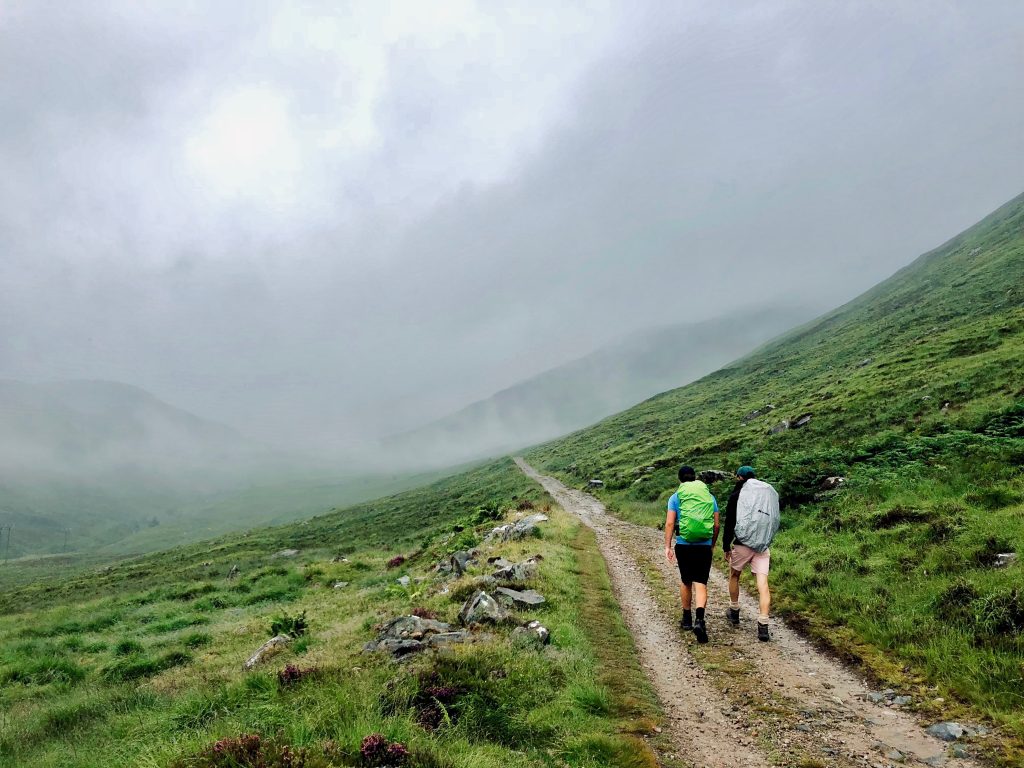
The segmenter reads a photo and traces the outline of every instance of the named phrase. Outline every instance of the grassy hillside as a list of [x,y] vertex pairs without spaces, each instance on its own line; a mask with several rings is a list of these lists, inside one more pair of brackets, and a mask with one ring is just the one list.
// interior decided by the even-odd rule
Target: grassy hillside
[[[676,466],[685,460],[702,468],[732,468],[749,462],[780,489],[785,505],[783,529],[772,552],[779,607],[848,657],[862,660],[880,677],[936,685],[1024,735],[1019,715],[1024,707],[1024,562],[995,569],[996,554],[1024,550],[1024,200],[1022,195],[855,301],[691,385],[658,396],[586,430],[531,451],[527,459],[579,486],[592,477],[605,481],[604,497],[619,514],[656,525],[663,520],[664,499],[674,488]],[[825,491],[824,480],[834,475],[847,478],[839,491]],[[714,489],[722,497],[731,489],[723,482]],[[771,432],[786,419],[792,426]]]
[[[402,664],[360,650],[382,621],[417,610],[453,622],[463,600],[474,591],[473,575],[441,583],[430,569],[444,554],[473,544],[508,511],[546,508],[546,496],[505,461],[414,491],[297,524],[245,534],[139,558],[98,571],[2,594],[0,605],[0,765],[108,768],[119,766],[372,766],[384,763],[360,757],[362,739],[376,733],[409,749],[408,768],[562,765],[653,766],[658,711],[638,669],[631,641],[618,615],[592,535],[566,514],[554,509],[541,537],[490,549],[515,561],[536,553],[543,554],[537,587],[549,601],[529,614],[551,628],[551,647],[536,651],[514,646],[507,626],[477,634],[477,642],[417,656]],[[273,619],[304,617],[309,628],[278,655],[247,673],[241,662],[274,633]],[[408,559],[398,565],[386,563],[399,552]]]
[[522,448],[580,428],[619,411],[669,387],[694,380],[745,353],[812,316],[812,310],[800,305],[760,310],[747,310],[737,316],[644,330],[580,358],[519,383],[436,422],[390,439],[385,444],[387,451],[409,466],[468,460]]

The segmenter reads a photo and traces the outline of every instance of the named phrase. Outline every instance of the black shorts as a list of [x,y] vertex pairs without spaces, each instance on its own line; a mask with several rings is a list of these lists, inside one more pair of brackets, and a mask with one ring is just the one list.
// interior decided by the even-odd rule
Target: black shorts
[[709,545],[684,545],[676,543],[675,548],[675,554],[680,574],[681,581],[685,584],[690,584],[694,582],[706,585],[708,581],[712,562],[712,553],[713,547]]

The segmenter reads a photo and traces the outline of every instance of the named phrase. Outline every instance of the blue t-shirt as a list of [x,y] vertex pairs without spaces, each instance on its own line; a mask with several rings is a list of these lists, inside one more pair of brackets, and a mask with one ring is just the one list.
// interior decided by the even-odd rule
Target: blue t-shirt
[[[667,507],[667,511],[674,512],[677,525],[680,511],[678,493],[673,493],[668,502]],[[713,543],[711,538],[704,541],[694,542],[687,541],[680,536],[676,536],[676,543],[683,545],[704,545],[709,546]],[[714,510],[717,514],[719,511],[717,500],[712,494],[712,499],[714,503]]]

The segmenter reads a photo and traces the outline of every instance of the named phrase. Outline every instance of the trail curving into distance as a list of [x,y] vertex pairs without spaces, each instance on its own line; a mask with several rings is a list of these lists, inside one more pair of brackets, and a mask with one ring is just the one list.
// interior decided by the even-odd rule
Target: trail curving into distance
[[741,597],[743,619],[739,629],[729,626],[724,613],[728,606],[727,581],[716,569],[711,572],[707,621],[711,643],[700,648],[678,628],[678,601],[670,611],[653,591],[648,577],[652,573],[677,595],[678,571],[664,560],[662,532],[614,518],[595,497],[540,474],[518,456],[514,461],[526,475],[541,485],[562,507],[595,531],[625,621],[634,638],[642,665],[666,713],[677,758],[698,768],[751,768],[768,765],[845,767],[918,765],[976,768],[975,760],[947,757],[947,744],[927,734],[910,712],[869,703],[867,682],[773,618],[771,643],[759,643],[755,636],[756,600],[744,592]]

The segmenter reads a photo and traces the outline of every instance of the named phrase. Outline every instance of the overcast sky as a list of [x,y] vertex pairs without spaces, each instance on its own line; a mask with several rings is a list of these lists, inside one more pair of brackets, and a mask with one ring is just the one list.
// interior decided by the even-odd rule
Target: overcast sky
[[480,2],[144,2],[9,0],[0,10],[0,376],[25,379],[103,377],[138,384],[173,402],[279,443],[327,447],[416,425],[646,325],[710,318],[742,307],[801,302],[827,307],[850,298],[1024,190],[1024,8],[1018,0],[947,2]]

